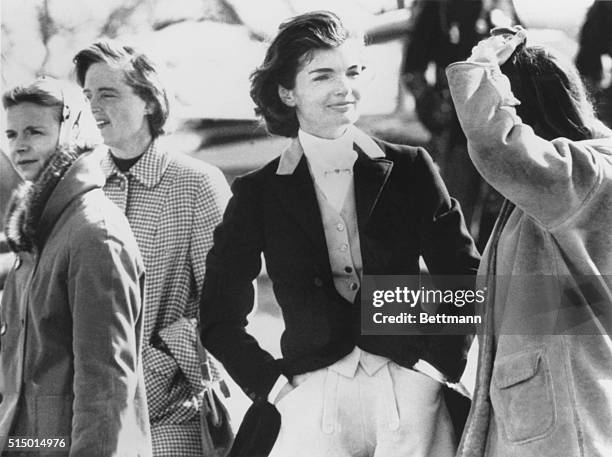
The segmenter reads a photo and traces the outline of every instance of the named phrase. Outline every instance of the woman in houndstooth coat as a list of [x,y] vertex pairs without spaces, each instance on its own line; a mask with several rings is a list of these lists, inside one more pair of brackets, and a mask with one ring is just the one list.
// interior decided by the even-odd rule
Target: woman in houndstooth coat
[[158,140],[168,115],[168,101],[166,92],[154,63],[145,55],[129,47],[109,42],[98,42],[79,52],[74,59],[78,81],[91,103],[91,107],[108,149],[102,160],[102,167],[106,176],[105,193],[126,213],[146,265],[145,296],[144,367],[154,455],[187,457],[202,455],[200,418],[203,395],[203,382],[216,380],[217,374],[210,372],[203,380],[196,344],[199,298],[205,271],[205,258],[212,243],[212,231],[221,218],[230,192],[222,173],[215,167],[187,157],[170,154],[161,148]]

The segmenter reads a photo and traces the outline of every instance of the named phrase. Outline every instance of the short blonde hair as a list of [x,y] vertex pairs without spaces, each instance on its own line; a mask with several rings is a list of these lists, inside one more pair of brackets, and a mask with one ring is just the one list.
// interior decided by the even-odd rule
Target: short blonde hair
[[48,77],[38,79],[27,85],[18,85],[5,92],[2,97],[2,104],[5,109],[24,103],[32,103],[37,105],[56,108],[58,124],[66,124],[63,128],[70,128],[70,132],[64,137],[64,142],[69,143],[57,145],[73,147],[79,150],[90,150],[104,142],[90,108],[89,103],[79,87],[70,82]]

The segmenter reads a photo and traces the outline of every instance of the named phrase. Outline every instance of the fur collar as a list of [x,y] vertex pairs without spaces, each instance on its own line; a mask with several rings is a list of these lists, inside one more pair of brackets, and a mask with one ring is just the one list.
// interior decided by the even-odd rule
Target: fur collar
[[72,148],[58,147],[55,153],[50,156],[38,178],[33,182],[25,182],[18,187],[13,196],[7,210],[5,222],[5,232],[10,249],[15,252],[27,251],[32,253],[35,247],[39,251],[47,234],[39,232],[41,216],[45,207],[57,185],[74,162],[82,152]]

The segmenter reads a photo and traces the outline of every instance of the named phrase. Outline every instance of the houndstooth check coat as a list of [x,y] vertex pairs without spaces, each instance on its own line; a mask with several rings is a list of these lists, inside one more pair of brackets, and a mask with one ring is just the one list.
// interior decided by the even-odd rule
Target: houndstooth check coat
[[[197,332],[195,326],[198,316],[199,299],[205,272],[205,259],[212,242],[212,231],[221,219],[230,194],[229,186],[218,168],[184,155],[171,154],[161,149],[155,140],[140,159],[124,174],[116,166],[109,152],[102,158],[102,168],[107,178],[104,190],[108,197],[124,211],[133,230],[145,264],[145,317],[143,355],[144,360],[146,391],[149,408],[154,455],[201,456],[199,416],[203,395],[202,378],[196,347]],[[211,379],[217,374],[209,373]]]

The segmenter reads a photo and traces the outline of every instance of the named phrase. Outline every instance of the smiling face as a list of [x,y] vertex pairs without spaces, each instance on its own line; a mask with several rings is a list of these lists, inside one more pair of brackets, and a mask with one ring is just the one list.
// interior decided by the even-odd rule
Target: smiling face
[[26,180],[33,181],[38,177],[46,161],[55,151],[58,144],[60,127],[58,108],[38,105],[34,103],[25,102],[6,108],[6,135],[8,142],[10,157],[15,166],[23,175]]
[[146,102],[135,93],[132,88],[125,82],[122,69],[111,66],[105,63],[94,63],[88,68],[84,82],[84,93],[90,101],[92,112],[96,120],[106,144],[123,158],[131,158],[139,155],[146,149],[152,138],[147,117],[150,112]]
[[324,138],[336,138],[342,135],[348,126],[354,123],[359,117],[359,105],[363,80],[363,45],[357,40],[349,40],[340,46],[330,49],[315,49],[305,59],[296,75],[294,88],[289,90],[279,85],[279,95],[284,104],[295,108],[300,128],[308,133]]

